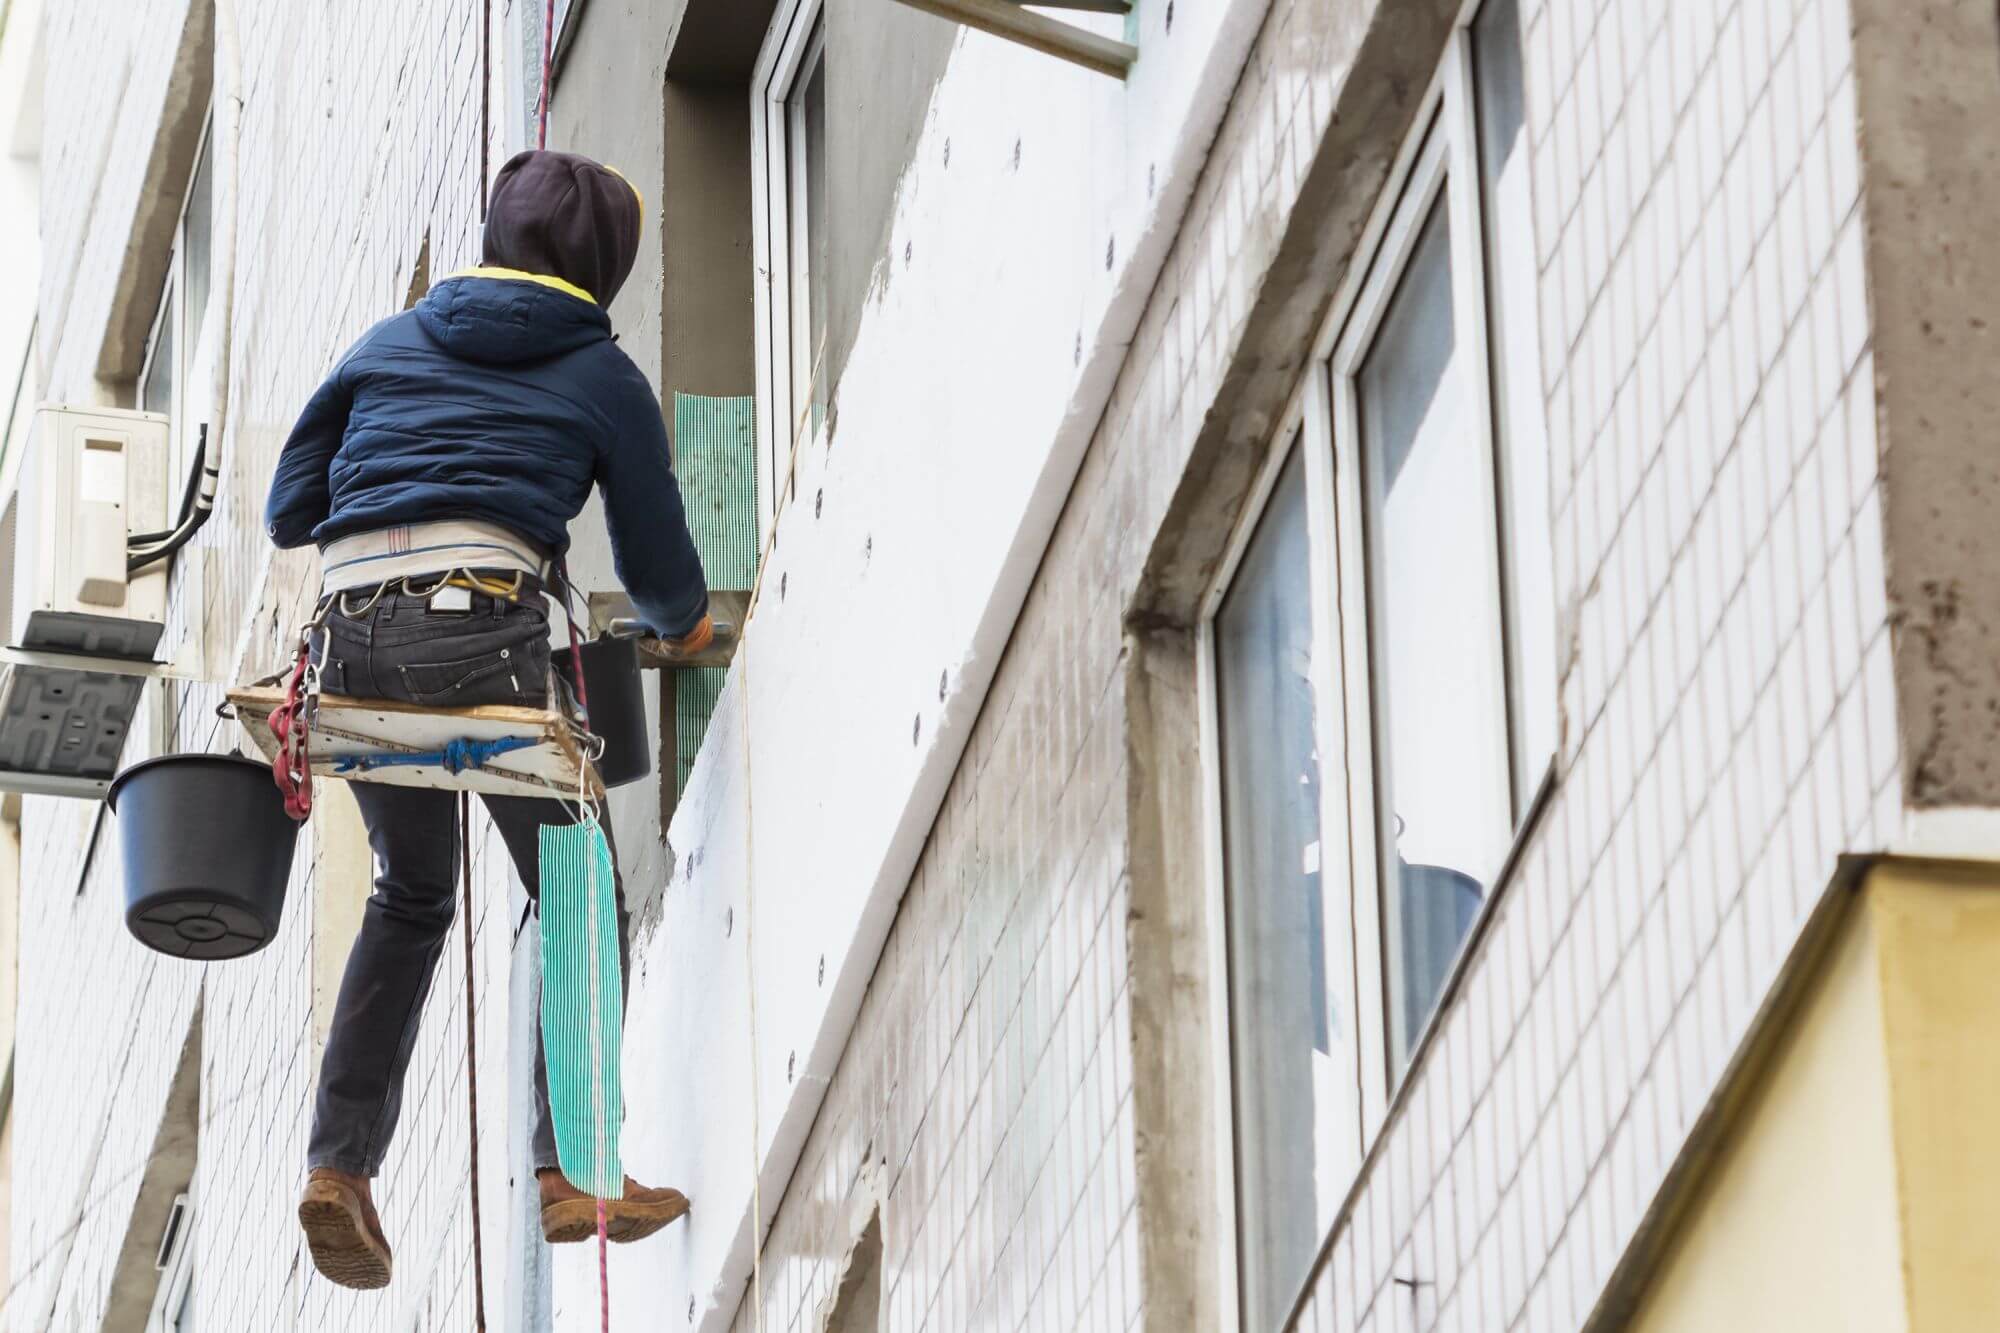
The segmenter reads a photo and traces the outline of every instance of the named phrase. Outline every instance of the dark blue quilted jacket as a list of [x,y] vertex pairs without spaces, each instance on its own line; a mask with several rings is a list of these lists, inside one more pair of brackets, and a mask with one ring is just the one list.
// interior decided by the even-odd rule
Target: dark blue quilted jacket
[[496,522],[560,555],[568,546],[567,524],[584,506],[594,482],[601,485],[618,576],[647,624],[663,635],[692,631],[708,608],[704,576],[686,523],[658,401],[641,372],[615,343],[605,311],[559,281],[501,270],[477,270],[439,283],[413,309],[384,320],[358,341],[309,401],[282,451],[267,501],[267,531],[278,547],[296,547],[399,524],[458,518]]

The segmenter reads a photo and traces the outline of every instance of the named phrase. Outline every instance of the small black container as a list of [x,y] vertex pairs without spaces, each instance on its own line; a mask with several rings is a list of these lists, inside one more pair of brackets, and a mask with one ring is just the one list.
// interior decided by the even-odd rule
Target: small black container
[[1405,1031],[1413,1042],[1426,1024],[1451,974],[1464,941],[1470,931],[1484,899],[1483,885],[1470,875],[1451,867],[1403,862],[1399,856],[1401,883],[1402,945],[1404,976]]
[[116,816],[123,857],[127,928],[142,944],[171,956],[202,961],[229,959],[253,953],[268,944],[279,928],[299,825],[288,816],[268,764],[234,755],[184,754],[156,758],[130,766],[113,781],[106,798]]
[[[652,772],[652,754],[636,645],[630,640],[599,638],[581,645],[590,730],[605,741],[605,751],[595,767],[606,789],[641,780]],[[573,682],[572,651],[565,648],[554,655],[558,670]]]

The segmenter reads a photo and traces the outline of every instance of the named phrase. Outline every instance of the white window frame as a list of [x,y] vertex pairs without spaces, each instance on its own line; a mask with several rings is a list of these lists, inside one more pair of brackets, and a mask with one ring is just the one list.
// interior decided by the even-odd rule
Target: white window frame
[[[1504,445],[1498,430],[1490,334],[1498,320],[1487,260],[1487,201],[1483,198],[1475,101],[1472,27],[1484,0],[1473,0],[1455,25],[1420,118],[1402,152],[1350,278],[1352,297],[1337,304],[1338,331],[1317,373],[1329,378],[1336,457],[1351,462],[1336,474],[1344,658],[1349,679],[1370,682],[1349,696],[1347,767],[1352,786],[1349,812],[1354,884],[1373,888],[1354,893],[1357,940],[1374,940],[1374,947],[1357,949],[1357,972],[1363,992],[1363,1121],[1372,1142],[1391,1109],[1397,1089],[1409,1080],[1463,975],[1466,959],[1510,882],[1546,798],[1557,755],[1525,755],[1521,739],[1522,689],[1511,641],[1517,618],[1509,576],[1514,560],[1499,449]],[[1382,910],[1387,881],[1382,830],[1389,817],[1376,801],[1383,758],[1377,739],[1377,677],[1359,445],[1357,377],[1431,208],[1442,191],[1450,233],[1454,330],[1466,365],[1474,428],[1479,434],[1482,489],[1496,553],[1494,597],[1500,610],[1512,831],[1508,846],[1423,1026],[1407,1035],[1407,1054],[1400,1068],[1391,1070],[1386,955],[1391,942]]]
[[[1348,743],[1343,753],[1350,783],[1349,836],[1361,1041],[1361,1093],[1366,1136],[1372,1139],[1385,1119],[1392,1085],[1388,951],[1395,946],[1393,924],[1382,909],[1385,885],[1383,811],[1377,799],[1384,759],[1377,742],[1380,661],[1373,629],[1372,569],[1368,557],[1356,380],[1422,232],[1442,193],[1450,235],[1454,332],[1466,367],[1486,366],[1484,298],[1471,303],[1470,290],[1484,291],[1479,244],[1477,203],[1467,218],[1467,195],[1476,194],[1476,178],[1459,174],[1472,145],[1450,109],[1455,94],[1463,97],[1458,71],[1465,29],[1455,31],[1437,84],[1413,138],[1414,158],[1383,198],[1393,205],[1358,271],[1365,275],[1335,349],[1314,374],[1328,382],[1333,437],[1343,445],[1335,478],[1343,662],[1348,679],[1367,683],[1346,695]],[[1484,371],[1467,375],[1486,466],[1478,483],[1492,512],[1490,399]],[[1487,894],[1488,903],[1502,890],[1498,879]],[[1422,1036],[1407,1036],[1414,1057]],[[1469,183],[1473,188],[1450,188],[1453,181]]]
[[181,1317],[192,1284],[194,1261],[194,1218],[190,1194],[181,1193],[170,1208],[168,1225],[173,1228],[172,1236],[162,1237],[168,1248],[155,1259],[159,1277],[145,1328],[147,1333],[182,1333]]
[[[1226,1201],[1218,1216],[1217,1290],[1234,1294],[1221,1309],[1222,1333],[1235,1333],[1241,1323],[1236,1116],[1229,937],[1217,655],[1215,621],[1294,448],[1304,453],[1309,545],[1316,566],[1336,545],[1332,447],[1323,376],[1314,374],[1295,390],[1202,602],[1196,643],[1198,704],[1203,778],[1208,975],[1217,980],[1210,988],[1211,1068],[1219,1071],[1213,1160],[1218,1164],[1218,1197]],[[1344,699],[1346,665],[1340,653],[1339,606],[1331,596],[1313,596],[1311,612],[1318,754],[1331,756],[1346,751],[1344,708],[1319,706],[1323,701]],[[1320,772],[1321,865],[1331,871],[1349,859],[1347,774],[1329,763]],[[1350,946],[1344,969],[1335,953],[1328,953],[1329,984],[1344,984],[1357,1031],[1371,1021],[1352,1003],[1357,987],[1352,965],[1360,950]],[[1360,1169],[1362,1142],[1361,1125],[1353,1125],[1350,1177]],[[1333,874],[1322,876],[1333,906]],[[1346,942],[1355,945],[1351,916]]]
[[[134,406],[143,406],[145,386],[152,372],[160,338],[171,306],[173,363],[169,391],[170,442],[169,461],[170,505],[178,505],[181,488],[192,465],[192,455],[200,421],[206,419],[212,406],[202,399],[199,413],[189,409],[197,402],[194,390],[205,390],[212,365],[216,329],[207,309],[192,312],[187,301],[187,210],[193,199],[193,187],[210,143],[214,120],[210,113],[198,140],[178,209],[166,271],[147,336],[134,394]],[[207,299],[212,306],[216,293],[211,237],[211,276]],[[201,333],[198,344],[188,338],[199,312]],[[209,188],[213,199],[214,183],[212,162]]]
[[[217,323],[210,315],[220,281],[230,280],[214,270],[213,234],[210,238],[210,277],[204,310],[194,312],[187,301],[188,211],[194,197],[194,187],[211,144],[215,121],[212,106],[204,119],[178,209],[166,271],[147,337],[133,394],[134,406],[141,407],[164,329],[171,317],[173,362],[169,383],[168,526],[178,519],[180,498],[192,468],[199,429],[214,409],[211,402]],[[148,755],[165,754],[174,744],[176,684],[164,678],[148,690],[143,706],[149,721],[142,731],[148,738]],[[170,635],[184,635],[200,623],[199,601],[183,609],[178,626],[170,625]],[[209,161],[210,227],[214,227],[215,163]],[[199,598],[203,582],[197,579],[175,585]],[[199,322],[200,339],[191,341],[188,333]]]
[[[556,0],[551,49],[548,60],[551,90],[560,77],[563,63],[579,29],[587,0]],[[545,29],[549,26],[545,12],[537,5],[533,13],[544,20],[536,25],[537,44],[547,35]]]
[[810,256],[804,226],[794,226],[794,201],[806,199],[804,156],[790,149],[805,133],[796,97],[825,50],[824,0],[781,0],[754,68],[752,84],[753,253],[759,275],[755,288],[756,408],[759,455],[757,474],[761,532],[766,536],[786,501],[794,448],[826,444],[826,422],[811,422],[814,371],[810,331]]
[[167,278],[155,310],[145,342],[141,369],[136,384],[134,406],[146,411],[146,391],[154,369],[162,332],[166,330],[170,308],[173,316],[171,334],[175,363],[168,385],[168,403],[165,411],[173,423],[181,421],[180,401],[183,379],[185,321],[181,295],[181,270],[180,223],[176,223],[174,250],[169,261]]
[[[1292,448],[1304,449],[1312,575],[1313,662],[1321,799],[1321,860],[1328,921],[1336,918],[1344,891],[1351,920],[1352,968],[1342,978],[1328,961],[1330,984],[1349,982],[1358,1053],[1351,1180],[1357,1178],[1463,979],[1468,958],[1509,886],[1553,784],[1557,754],[1523,758],[1518,734],[1519,696],[1515,654],[1505,652],[1510,781],[1530,797],[1516,800],[1512,841],[1421,1031],[1410,1035],[1407,1062],[1392,1075],[1383,909],[1385,888],[1377,798],[1376,700],[1355,380],[1439,192],[1447,192],[1455,331],[1467,367],[1488,495],[1495,515],[1503,634],[1515,632],[1508,571],[1513,556],[1502,509],[1490,334],[1497,318],[1486,252],[1486,200],[1483,196],[1473,79],[1472,27],[1485,0],[1466,0],[1409,134],[1400,148],[1338,293],[1202,602],[1196,643],[1205,834],[1206,920],[1211,986],[1211,1057],[1218,1072],[1214,1115],[1220,1208],[1217,1266],[1224,1333],[1240,1328],[1239,1195],[1222,783],[1215,620]],[[1337,1231],[1352,1194],[1328,1224]],[[1345,890],[1336,868],[1346,860]]]

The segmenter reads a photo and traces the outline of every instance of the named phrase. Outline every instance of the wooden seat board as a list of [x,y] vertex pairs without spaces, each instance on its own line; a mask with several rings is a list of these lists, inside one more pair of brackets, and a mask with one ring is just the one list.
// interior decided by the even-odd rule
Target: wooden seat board
[[[581,775],[587,774],[587,792],[591,800],[603,800],[604,792],[594,768],[588,764],[571,724],[559,713],[517,706],[433,709],[403,702],[321,695],[310,739],[309,760],[314,775],[408,787],[472,791],[487,794],[578,799]],[[515,738],[533,739],[536,745],[497,756],[486,765],[452,774],[441,765],[404,765],[342,773],[338,761],[358,756],[432,753],[459,738],[485,742]],[[269,725],[270,715],[283,705],[284,691],[273,687],[245,687],[228,692],[241,729],[265,760],[275,760],[279,744]]]

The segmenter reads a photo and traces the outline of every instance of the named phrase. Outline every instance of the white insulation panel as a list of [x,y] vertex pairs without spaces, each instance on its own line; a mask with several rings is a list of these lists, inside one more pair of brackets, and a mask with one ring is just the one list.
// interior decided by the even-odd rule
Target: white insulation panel
[[[1236,80],[1266,0],[1179,5],[1169,34],[1163,6],[1142,6],[1139,63],[1124,85],[981,34],[964,34],[938,89],[912,166],[901,182],[888,249],[837,393],[837,427],[830,446],[802,451],[795,500],[781,515],[755,612],[669,836],[678,863],[659,927],[639,943],[627,1031],[628,1160],[635,1175],[680,1186],[695,1204],[688,1224],[613,1258],[614,1301],[666,1302],[674,1327],[721,1328],[751,1281],[751,1215],[775,1213],[912,871]],[[556,1310],[595,1310],[595,1255],[561,1258]]]

